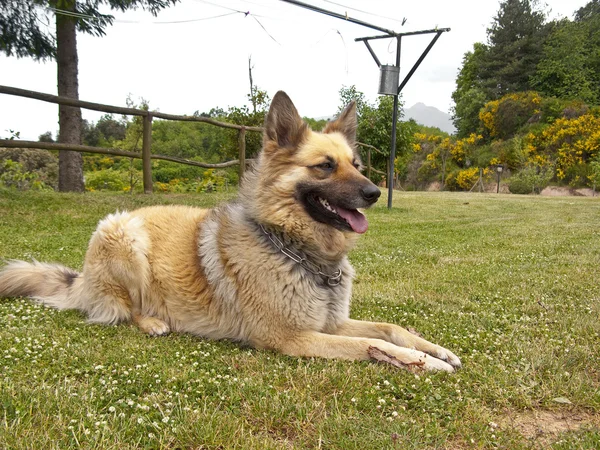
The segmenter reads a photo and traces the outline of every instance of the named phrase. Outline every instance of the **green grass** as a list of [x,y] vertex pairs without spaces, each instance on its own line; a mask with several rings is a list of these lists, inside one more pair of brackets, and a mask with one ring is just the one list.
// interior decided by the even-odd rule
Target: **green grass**
[[[90,448],[117,449],[152,448],[221,449],[322,448],[326,449],[589,448],[600,448],[600,200],[596,199],[444,193],[395,193],[393,211],[385,209],[386,199],[368,212],[370,228],[350,257],[357,271],[351,315],[356,318],[392,322],[412,327],[429,339],[456,352],[465,367],[455,374],[414,374],[374,363],[300,359],[184,335],[150,338],[129,324],[112,327],[89,325],[79,313],[52,311],[25,299],[0,299],[0,448]],[[111,211],[161,203],[179,203],[210,207],[234,194],[130,196],[102,194],[68,195],[0,190],[0,257],[57,261],[80,270],[89,237],[99,219]]]

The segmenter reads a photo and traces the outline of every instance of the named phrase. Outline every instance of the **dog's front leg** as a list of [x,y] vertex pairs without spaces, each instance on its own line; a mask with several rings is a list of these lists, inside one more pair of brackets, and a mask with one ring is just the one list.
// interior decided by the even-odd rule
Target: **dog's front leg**
[[400,347],[384,340],[361,337],[342,336],[309,331],[304,331],[290,336],[274,345],[266,345],[288,355],[308,357],[319,357],[335,359],[358,360],[368,360],[372,358],[369,352],[370,347],[374,347],[394,357],[403,364],[409,366],[419,366],[427,370],[441,370],[450,372],[454,370],[451,365],[439,359],[414,349]]
[[377,322],[368,322],[349,319],[332,332],[333,334],[342,336],[361,337],[377,339],[381,339],[401,347],[418,350],[425,353],[447,362],[454,367],[461,367],[461,360],[452,352],[438,345],[432,343],[418,336],[399,326],[393,324]]

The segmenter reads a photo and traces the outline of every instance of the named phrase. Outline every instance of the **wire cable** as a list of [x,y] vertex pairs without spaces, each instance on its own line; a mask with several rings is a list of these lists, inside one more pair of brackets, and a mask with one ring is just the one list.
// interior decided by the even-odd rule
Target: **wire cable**
[[407,19],[403,19],[402,21],[378,14],[355,8],[351,7],[329,0],[323,0],[324,2],[345,8],[349,10],[353,10],[354,11],[363,13],[368,15],[385,19],[394,21],[402,24],[403,26]]

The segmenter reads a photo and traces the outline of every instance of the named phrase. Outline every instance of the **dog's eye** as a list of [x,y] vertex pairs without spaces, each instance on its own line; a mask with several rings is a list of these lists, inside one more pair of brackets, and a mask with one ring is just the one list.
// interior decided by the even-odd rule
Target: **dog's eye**
[[334,168],[332,163],[328,162],[324,162],[326,163],[319,164],[317,167],[321,169],[326,171],[330,171]]

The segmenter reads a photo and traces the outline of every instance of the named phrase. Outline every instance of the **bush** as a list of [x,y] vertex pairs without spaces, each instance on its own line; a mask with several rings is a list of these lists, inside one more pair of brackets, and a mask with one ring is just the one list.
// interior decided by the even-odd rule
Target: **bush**
[[[21,164],[21,172],[35,174],[36,180],[40,182],[45,186],[55,189],[58,184],[58,159],[55,154],[46,150],[11,148],[0,148],[0,165],[5,161],[9,160]],[[0,169],[1,174],[3,169]]]
[[138,171],[132,172],[128,172],[109,169],[102,170],[85,173],[85,182],[86,190],[91,191],[110,191],[129,192],[131,188],[131,180],[133,175],[134,192],[141,192],[142,187],[139,181],[141,179],[141,175]]
[[530,164],[525,167],[519,172],[511,177],[508,182],[508,186],[511,193],[518,194],[526,194],[535,193],[539,194],[549,183],[553,177],[554,169],[551,165],[543,166]]
[[40,181],[37,173],[26,171],[21,163],[8,159],[0,162],[0,185],[11,188],[15,188],[19,190],[25,190],[34,189],[39,190],[47,188],[51,189],[41,181]]
[[531,194],[533,191],[532,185],[516,175],[515,175],[508,181],[508,185],[509,191],[513,194]]

